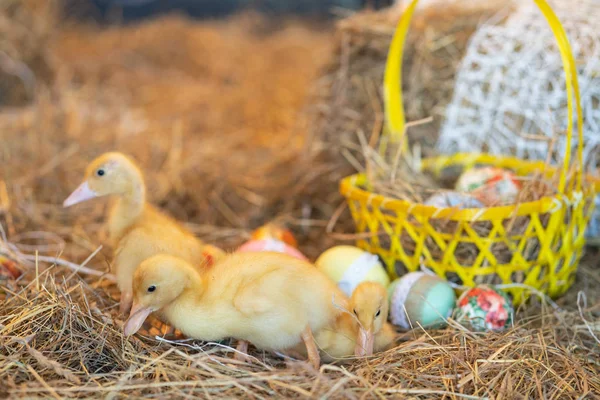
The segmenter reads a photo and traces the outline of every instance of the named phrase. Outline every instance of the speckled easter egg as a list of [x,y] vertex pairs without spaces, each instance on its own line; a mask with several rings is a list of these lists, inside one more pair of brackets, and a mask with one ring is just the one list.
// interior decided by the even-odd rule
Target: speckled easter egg
[[459,179],[456,185],[456,190],[460,192],[468,192],[487,205],[499,205],[510,204],[515,201],[521,187],[520,183],[512,172],[501,168],[493,167],[482,167],[480,168],[473,168],[464,172]]
[[455,320],[466,327],[475,331],[501,331],[512,324],[514,311],[511,300],[506,293],[491,287],[482,285],[468,290],[461,295],[458,301],[458,306],[456,311]]
[[273,239],[264,239],[260,240],[251,240],[245,243],[236,250],[240,252],[245,252],[268,251],[277,252],[287,254],[296,258],[307,261],[307,259],[300,251],[293,247],[281,241]]
[[344,245],[331,248],[324,252],[316,261],[316,266],[338,285],[345,294],[350,296],[356,287],[361,283],[367,281],[377,282],[386,287],[390,284],[389,278],[385,269],[378,257],[357,247]]
[[412,272],[398,279],[392,284],[394,288],[390,295],[390,319],[392,323],[406,329],[415,328],[421,326],[425,328],[438,328],[445,325],[445,320],[450,317],[456,304],[456,295],[448,282],[438,277],[420,272]]
[[423,204],[433,206],[440,208],[457,207],[462,209],[473,208],[481,208],[485,207],[483,203],[473,196],[471,195],[454,191],[443,192],[437,193],[428,198]]
[[292,247],[297,248],[297,243],[296,239],[293,234],[289,230],[285,228],[280,225],[273,223],[269,223],[253,231],[251,239],[255,240],[272,239],[280,241]]

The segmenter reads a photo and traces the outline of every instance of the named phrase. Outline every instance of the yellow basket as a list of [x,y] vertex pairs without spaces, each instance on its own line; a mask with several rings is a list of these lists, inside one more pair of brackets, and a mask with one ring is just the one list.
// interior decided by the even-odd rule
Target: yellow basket
[[[421,265],[458,284],[471,287],[481,283],[506,284],[519,284],[508,289],[516,304],[522,303],[531,293],[528,286],[554,297],[563,293],[572,285],[585,242],[584,232],[594,207],[594,196],[598,187],[597,182],[587,177],[583,180],[583,149],[582,114],[576,68],[570,46],[563,27],[546,0],[534,0],[550,25],[558,44],[565,70],[568,105],[568,124],[566,150],[562,167],[549,171],[543,162],[527,161],[511,157],[499,157],[486,154],[461,154],[424,160],[423,168],[438,174],[445,168],[453,166],[470,167],[479,163],[512,169],[518,175],[526,175],[535,171],[544,171],[548,174],[560,174],[558,195],[516,205],[475,209],[440,208],[393,199],[368,191],[368,183],[365,174],[350,175],[341,181],[340,191],[346,198],[361,239],[356,242],[358,246],[380,256],[384,261],[393,279],[403,272],[419,270]],[[409,25],[418,0],[413,0],[400,20],[390,46],[384,78],[384,95],[387,133],[392,141],[399,141],[406,131],[400,83],[403,48]],[[567,184],[571,155],[574,103],[576,108],[579,140],[576,177]],[[466,264],[457,252],[460,248],[476,251],[474,261]],[[508,249],[509,256],[498,259],[493,250],[500,248]],[[513,228],[517,219],[522,225],[522,229],[515,233]],[[439,229],[441,220],[452,229]],[[477,225],[486,227],[484,235]]]

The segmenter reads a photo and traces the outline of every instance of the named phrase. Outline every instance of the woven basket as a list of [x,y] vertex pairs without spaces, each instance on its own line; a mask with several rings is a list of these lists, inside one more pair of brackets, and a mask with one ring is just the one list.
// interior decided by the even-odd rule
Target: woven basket
[[[439,175],[447,166],[467,168],[480,164],[509,168],[521,177],[539,170],[548,176],[559,174],[558,195],[515,205],[476,209],[439,208],[386,197],[368,190],[369,185],[365,174],[350,175],[341,181],[340,191],[346,198],[361,239],[356,242],[358,246],[380,256],[384,261],[392,278],[424,267],[457,284],[471,287],[481,283],[504,284],[520,284],[507,289],[516,304],[523,302],[532,292],[526,287],[532,287],[552,297],[563,294],[572,285],[585,242],[584,232],[594,207],[594,197],[599,184],[591,178],[583,175],[582,153],[583,149],[582,114],[576,70],[569,43],[561,23],[545,0],[534,0],[548,22],[556,38],[560,51],[566,76],[569,121],[573,121],[574,109],[577,113],[577,126],[579,138],[575,179],[567,180],[571,162],[571,144],[574,124],[568,124],[566,149],[563,165],[552,169],[542,162],[533,162],[511,157],[500,157],[487,154],[461,154],[424,160],[422,168]],[[387,133],[392,141],[400,141],[405,132],[405,123],[402,96],[399,90],[403,49],[410,21],[419,0],[412,0],[400,20],[390,46],[384,78],[384,93]],[[467,248],[474,252],[473,262],[465,263],[458,250]],[[497,258],[497,248],[505,248],[509,257]],[[512,228],[517,220],[523,226],[516,234]],[[446,229],[440,229],[442,220]]]

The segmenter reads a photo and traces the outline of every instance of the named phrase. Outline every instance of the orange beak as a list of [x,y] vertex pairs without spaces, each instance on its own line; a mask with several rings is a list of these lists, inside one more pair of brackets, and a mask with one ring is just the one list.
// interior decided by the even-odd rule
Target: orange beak
[[367,330],[361,327],[359,330],[355,350],[355,356],[360,357],[366,356],[370,356],[373,354],[374,344],[374,334],[371,329]]
[[132,335],[138,331],[142,326],[148,316],[153,312],[152,308],[148,307],[143,307],[136,303],[134,303],[131,309],[130,315],[124,326],[124,333],[127,337]]

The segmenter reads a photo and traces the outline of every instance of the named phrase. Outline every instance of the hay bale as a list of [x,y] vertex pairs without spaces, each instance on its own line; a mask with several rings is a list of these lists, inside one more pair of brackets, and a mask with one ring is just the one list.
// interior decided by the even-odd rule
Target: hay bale
[[[298,113],[305,103],[307,90],[329,51],[329,41],[324,33],[290,21],[284,22],[266,34],[266,19],[256,15],[243,15],[232,21],[203,23],[176,16],[133,26],[99,29],[90,25],[64,27],[56,35],[51,47],[52,56],[60,61],[52,90],[39,95],[35,104],[16,110],[0,112],[0,138],[3,143],[1,183],[5,179],[11,219],[5,225],[10,233],[42,229],[74,236],[87,232],[97,242],[104,203],[82,205],[80,209],[93,212],[63,211],[59,205],[81,178],[85,165],[100,153],[117,149],[134,157],[144,170],[151,200],[177,218],[189,222],[194,230],[208,240],[226,237],[219,245],[231,248],[243,241],[245,232],[277,216],[293,219],[301,218],[303,208],[316,192],[324,201],[311,203],[308,218],[321,218],[332,211],[326,193],[338,191],[334,183],[321,181],[319,174],[310,172],[307,166],[328,171],[327,160],[319,158],[319,148],[303,133],[308,131]],[[316,256],[327,245],[321,242],[319,248],[305,249]],[[53,206],[43,209],[38,206],[39,201]],[[72,226],[83,227],[74,234]],[[0,224],[4,217],[0,208]],[[301,63],[304,69],[293,68]]]
[[49,82],[53,75],[53,69],[49,51],[49,45],[58,20],[57,8],[54,1],[26,0],[5,0],[0,6],[0,106],[7,105],[20,105],[32,100],[38,82]]
[[[363,132],[367,137],[379,134],[383,121],[383,111],[381,89],[388,48],[397,22],[398,14],[393,9],[376,12],[363,12],[340,21],[336,30],[335,56],[319,81],[317,96],[318,107],[317,130],[327,140],[335,159],[341,159],[340,153],[347,141],[356,143],[356,132]],[[455,76],[460,62],[465,53],[469,39],[480,23],[500,10],[505,2],[493,1],[464,1],[444,2],[443,7],[434,5],[418,9],[411,26],[405,49],[403,69],[403,86],[407,121],[413,121],[433,116],[433,123],[414,127],[411,131],[411,137],[423,144],[425,148],[433,148],[441,122],[441,116],[452,95]],[[350,172],[349,166],[342,162],[346,172]]]

